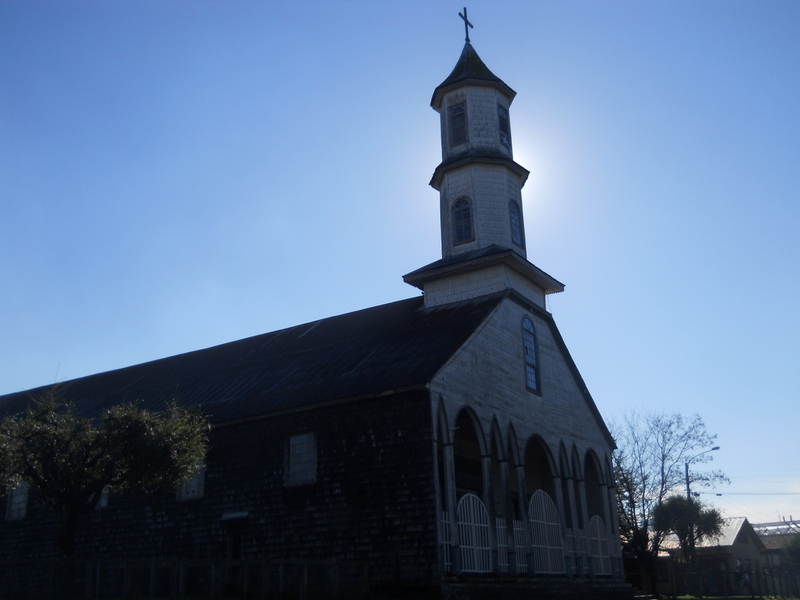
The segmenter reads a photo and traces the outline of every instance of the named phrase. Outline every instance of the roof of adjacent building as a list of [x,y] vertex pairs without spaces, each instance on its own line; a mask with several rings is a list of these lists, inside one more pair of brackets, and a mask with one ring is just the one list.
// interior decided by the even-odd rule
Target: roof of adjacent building
[[790,533],[788,534],[777,534],[773,535],[759,536],[766,550],[783,550],[789,546],[794,540],[800,538],[800,533]]
[[[200,350],[57,384],[65,400],[75,402],[78,414],[99,415],[104,409],[125,401],[140,401],[143,408],[158,410],[174,397],[183,407],[200,407],[214,422],[218,423],[292,410],[315,404],[409,388],[429,381],[507,295],[503,292],[426,310],[421,296],[325,319]],[[0,396],[0,413],[19,412],[45,388]]]
[[697,545],[701,547],[706,546],[730,546],[734,544],[742,529],[747,521],[745,517],[735,517],[723,519],[720,535],[713,538],[703,540]]
[[722,547],[732,546],[736,544],[742,544],[751,543],[763,549],[763,544],[748,521],[745,517],[733,517],[723,519],[720,534],[715,537],[704,539],[697,543],[697,548]]
[[467,83],[482,85],[491,85],[500,89],[511,101],[517,93],[490,71],[480,58],[470,43],[466,42],[461,54],[454,68],[450,74],[434,91],[431,102],[433,108],[438,110],[441,104],[442,96],[451,89]]

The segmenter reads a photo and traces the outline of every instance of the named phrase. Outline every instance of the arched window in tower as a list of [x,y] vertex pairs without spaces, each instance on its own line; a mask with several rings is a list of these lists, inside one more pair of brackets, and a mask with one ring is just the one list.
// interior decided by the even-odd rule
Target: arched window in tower
[[474,235],[472,221],[472,211],[469,199],[465,197],[461,197],[455,203],[452,210],[452,214],[454,245],[470,242],[474,240]]
[[526,385],[529,390],[536,392],[540,392],[540,381],[536,335],[533,323],[530,318],[526,317],[523,320],[523,341],[525,362],[526,380]]
[[524,239],[522,221],[520,206],[515,200],[511,200],[509,204],[510,223],[512,243],[520,247],[524,247]]
[[464,143],[468,140],[468,136],[466,114],[466,107],[465,103],[459,103],[449,107],[448,111],[449,123],[448,121],[450,144],[453,146]]

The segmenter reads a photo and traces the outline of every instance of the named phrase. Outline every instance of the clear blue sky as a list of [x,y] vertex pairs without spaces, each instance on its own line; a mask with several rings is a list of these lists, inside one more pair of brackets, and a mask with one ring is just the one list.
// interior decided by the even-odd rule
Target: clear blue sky
[[[400,276],[440,257],[437,193],[426,184],[440,159],[438,116],[429,106],[431,93],[453,68],[464,43],[460,1],[351,2],[6,0],[0,4],[0,351],[0,393],[12,392],[180,353],[417,294]],[[550,297],[549,307],[602,413],[610,421],[631,407],[700,414],[722,447],[713,462],[734,480],[721,497],[703,496],[728,514],[758,522],[800,515],[800,409],[797,374],[800,352],[800,3],[793,1],[477,1],[468,5],[474,47],[492,70],[519,93],[510,111],[516,160],[532,172],[523,192],[529,259],[567,285],[565,293]]]

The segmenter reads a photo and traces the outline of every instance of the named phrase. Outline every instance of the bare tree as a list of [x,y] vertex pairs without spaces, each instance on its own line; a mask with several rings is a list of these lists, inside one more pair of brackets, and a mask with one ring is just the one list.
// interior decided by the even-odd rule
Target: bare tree
[[701,417],[697,414],[687,417],[681,414],[647,413],[632,410],[621,421],[611,423],[611,430],[618,447],[613,456],[617,495],[617,503],[623,547],[635,555],[644,580],[651,579],[648,586],[653,592],[655,562],[664,534],[653,527],[653,512],[667,497],[685,492],[687,482],[693,486],[707,487],[727,482],[727,477],[720,471],[695,472],[691,467],[708,463],[712,460],[711,449],[717,436],[709,433]]

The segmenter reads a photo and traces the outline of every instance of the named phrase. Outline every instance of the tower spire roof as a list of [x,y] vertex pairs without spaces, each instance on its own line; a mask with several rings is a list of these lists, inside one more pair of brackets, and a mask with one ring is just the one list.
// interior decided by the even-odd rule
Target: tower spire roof
[[511,101],[517,93],[490,71],[478,55],[469,41],[467,41],[455,66],[450,74],[434,91],[431,102],[431,106],[438,111],[441,105],[443,95],[452,88],[467,83],[492,86],[499,88]]

